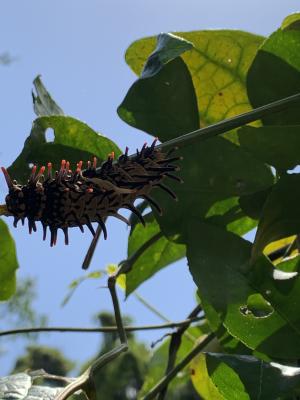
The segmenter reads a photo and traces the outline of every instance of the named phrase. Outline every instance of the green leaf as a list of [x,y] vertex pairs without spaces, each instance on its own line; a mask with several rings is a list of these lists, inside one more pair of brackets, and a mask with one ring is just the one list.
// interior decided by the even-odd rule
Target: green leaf
[[56,103],[46,89],[41,80],[39,75],[34,79],[33,83],[36,91],[36,95],[32,91],[33,103],[34,111],[37,116],[64,115],[62,110]]
[[270,194],[265,203],[259,223],[254,243],[252,254],[253,259],[256,259],[268,244],[274,241],[300,233],[300,211],[299,207],[300,197],[300,174],[291,174],[281,177],[280,179],[274,186]]
[[[133,292],[138,286],[151,277],[161,269],[182,258],[185,257],[186,249],[184,245],[175,244],[167,239],[166,237],[162,236],[143,253],[134,264],[132,270],[126,274],[126,294],[127,296]],[[160,228],[153,215],[151,213],[145,217],[146,222],[146,227],[144,227],[140,224],[135,225],[128,242],[128,257],[132,256],[141,246],[154,236],[160,232]]]
[[[9,168],[9,172],[13,178],[18,180],[23,183],[27,182],[30,171],[29,164],[33,163],[41,165],[51,161],[55,170],[59,169],[61,159],[67,159],[74,166],[80,160],[87,160],[94,156],[98,157],[100,162],[106,159],[108,154],[114,151],[117,157],[121,152],[114,142],[107,138],[98,134],[94,130],[84,123],[71,117],[61,116],[47,116],[38,118],[34,121],[30,136],[26,139],[23,150],[16,160]],[[54,131],[55,138],[53,142],[46,142],[45,131],[51,127]]]
[[119,117],[132,126],[147,132],[152,135],[158,137],[162,141],[184,134],[199,128],[199,122],[197,104],[193,85],[189,71],[183,61],[178,57],[159,69],[157,73],[148,78],[144,78],[143,75],[132,85],[118,109]]
[[296,29],[296,30],[300,28],[300,13],[293,13],[285,18],[282,23],[281,25],[281,29],[283,30],[288,29]]
[[266,189],[261,191],[258,191],[252,194],[241,196],[239,199],[239,204],[244,213],[251,218],[258,220],[261,216],[264,205],[272,189],[272,187],[270,187]]
[[[199,356],[193,360],[192,367],[195,373],[192,378],[195,387],[204,400],[218,399],[227,400],[245,400],[256,399],[265,400],[282,398],[286,396],[295,394],[295,389],[300,388],[300,368],[279,364],[274,362],[268,363],[250,356],[235,356],[223,354],[206,353]],[[212,392],[215,397],[211,397]]]
[[[181,55],[191,74],[196,94],[201,122],[201,126],[205,126],[247,111],[251,109],[248,99],[245,84],[245,80],[248,69],[256,53],[258,47],[263,41],[262,37],[245,32],[234,30],[180,32],[175,34],[193,44],[193,48]],[[148,37],[134,42],[126,51],[126,61],[136,74],[140,75],[144,64],[155,47],[155,37]]]
[[[293,25],[289,24],[289,29],[279,29],[270,36],[263,44],[259,50],[249,70],[247,78],[247,86],[249,98],[253,107],[257,107],[300,92],[300,31],[298,27],[300,19],[299,13],[296,17],[294,14]],[[269,125],[295,125],[300,123],[299,106],[295,105],[283,111],[263,117],[264,124]]]
[[[254,265],[250,265],[251,243],[233,234],[215,227],[195,222],[190,228],[190,234],[187,246],[187,254],[190,270],[199,289],[201,301],[209,321],[213,315],[212,328],[216,333],[223,323],[229,334],[236,338],[250,348],[268,356],[280,359],[294,359],[300,356],[300,322],[299,318],[300,306],[298,299],[300,295],[300,278],[296,275],[283,277],[263,255]],[[195,231],[199,232],[196,237]]]
[[0,280],[1,284],[0,289],[0,301],[7,300],[15,293],[16,289],[16,271],[19,266],[18,265],[16,254],[15,244],[6,224],[0,219],[0,250],[1,254],[0,263]]
[[89,273],[74,280],[69,284],[68,288],[69,290],[62,302],[61,306],[65,306],[69,301],[80,284],[87,280],[92,279],[100,279],[103,274],[103,271],[93,271]]
[[300,156],[299,152],[300,142],[300,126],[294,125],[296,126],[267,126],[256,128],[248,126],[241,128],[238,132],[239,140],[242,147],[253,154],[258,159],[271,165],[280,171],[283,171],[291,169],[300,164]]
[[164,193],[155,193],[155,197],[159,200],[163,210],[169,210],[157,219],[165,235],[180,235],[178,241],[183,241],[188,220],[202,219],[209,223],[227,228],[229,230],[241,235],[252,229],[257,224],[242,211],[238,201],[238,197],[252,194],[267,189],[273,184],[274,178],[269,167],[257,160],[253,156],[236,145],[221,137],[217,137],[206,141],[197,143],[178,152],[183,158],[180,175],[184,182],[182,185],[174,184],[169,184],[179,198],[178,202],[171,201]]
[[208,373],[204,354],[201,355],[192,360],[191,364],[192,372],[192,380],[194,387],[201,396],[201,399],[208,400],[212,399],[217,400],[224,400],[224,398],[219,391],[210,378]]

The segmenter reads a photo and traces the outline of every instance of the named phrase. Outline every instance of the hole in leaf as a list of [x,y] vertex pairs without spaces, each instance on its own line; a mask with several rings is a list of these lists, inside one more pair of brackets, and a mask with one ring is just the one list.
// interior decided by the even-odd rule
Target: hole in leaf
[[294,278],[298,275],[298,272],[296,271],[292,272],[288,272],[282,271],[278,269],[274,269],[273,274],[273,278],[276,280],[288,280]]
[[293,169],[287,170],[287,173],[290,174],[299,173],[300,171],[300,165],[296,165]]
[[47,143],[54,142],[55,137],[54,130],[51,128],[47,128],[45,132],[45,138]]
[[277,175],[277,172],[275,167],[271,166],[270,165],[271,171],[274,177],[278,176]]
[[240,307],[240,312],[245,315],[247,315],[251,314],[251,312],[246,305]]
[[270,316],[273,312],[274,310],[272,306],[261,294],[257,293],[249,296],[247,300],[247,305],[241,306],[240,308],[240,312],[245,315],[252,315],[257,318],[262,318]]

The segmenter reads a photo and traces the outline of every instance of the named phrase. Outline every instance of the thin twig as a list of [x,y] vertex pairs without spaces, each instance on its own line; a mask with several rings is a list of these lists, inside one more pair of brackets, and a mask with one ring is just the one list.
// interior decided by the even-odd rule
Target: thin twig
[[179,372],[188,365],[190,361],[202,351],[215,336],[212,332],[202,341],[195,346],[193,350],[186,355],[177,365],[154,386],[141,400],[149,400],[154,399],[157,394],[173,379],[174,379]]
[[43,369],[38,369],[40,370],[35,370],[27,372],[31,377],[33,380],[36,379],[41,378],[51,380],[61,381],[68,384],[74,381],[75,378],[72,378],[59,375],[56,375],[48,373]]
[[[165,374],[166,375],[174,368],[176,361],[177,354],[182,342],[182,337],[190,325],[189,324],[185,324],[178,328],[176,332],[172,333],[169,348],[168,361]],[[187,319],[190,319],[198,316],[198,314],[202,311],[202,307],[199,303],[192,311],[189,315]],[[158,399],[159,400],[164,400],[165,397],[167,392],[168,386],[168,384],[166,384],[159,394]]]
[[86,393],[87,397],[89,391],[94,388],[93,379],[93,375],[100,369],[104,366],[118,357],[121,353],[126,352],[128,348],[126,332],[123,325],[120,309],[119,303],[116,291],[116,277],[117,276],[113,275],[108,278],[108,287],[111,295],[114,311],[117,329],[119,336],[121,344],[117,347],[109,351],[101,356],[90,365],[85,372],[71,383],[64,388],[55,398],[55,400],[66,400],[73,394],[79,390],[81,390]]
[[[62,332],[85,333],[109,333],[118,331],[117,326],[105,326],[107,327],[95,328],[66,327],[43,327],[23,328],[7,330],[0,331],[0,336],[5,336],[12,335],[33,333],[52,332]],[[158,330],[163,329],[174,328],[200,321],[204,318],[202,317],[198,317],[187,320],[183,320],[178,322],[171,322],[163,324],[144,325],[136,326],[125,326],[124,328],[126,332],[138,331],[149,330]]]
[[[154,314],[167,323],[167,324],[172,323],[172,321],[164,315],[157,309],[141,296],[139,293],[135,292],[134,293],[135,297],[149,310]],[[166,336],[169,336],[169,334],[165,334],[162,338],[160,338],[151,344],[152,349],[157,343],[158,343],[163,340]],[[187,332],[182,333],[190,340],[194,343],[194,338]],[[201,318],[202,319],[205,317]]]
[[111,296],[113,304],[114,309],[115,319],[118,330],[120,340],[121,344],[123,344],[127,346],[127,338],[123,323],[118,299],[116,291],[116,280],[117,280],[116,276],[110,276],[108,279],[108,286]]
[[159,317],[159,318],[167,323],[171,323],[171,321],[164,315],[152,305],[139,294],[140,293],[134,292],[134,296],[147,308],[154,314]]

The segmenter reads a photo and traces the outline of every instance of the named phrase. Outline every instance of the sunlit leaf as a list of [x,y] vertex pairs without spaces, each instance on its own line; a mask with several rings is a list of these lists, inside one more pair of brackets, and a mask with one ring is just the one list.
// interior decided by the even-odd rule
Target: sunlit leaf
[[[51,161],[53,165],[54,169],[58,169],[62,159],[66,159],[71,162],[71,166],[73,169],[77,162],[81,160],[85,161],[90,160],[93,156],[97,156],[100,162],[106,159],[108,154],[114,151],[117,157],[121,153],[118,147],[109,139],[96,133],[94,130],[84,123],[71,117],[54,115],[56,116],[41,117],[35,120],[30,135],[26,140],[22,152],[10,167],[9,172],[13,178],[17,179],[23,183],[27,182],[30,171],[30,164],[47,165],[47,162]],[[54,142],[47,142],[45,133],[48,128],[54,129]]]
[[300,13],[293,13],[285,18],[282,23],[281,25],[281,29],[285,30],[286,29],[299,29],[300,27]]
[[[247,111],[251,109],[246,92],[245,81],[248,69],[256,53],[258,47],[263,41],[262,37],[241,31],[226,30],[208,31],[180,32],[175,34],[193,44],[193,48],[181,55],[191,74],[196,93],[200,117],[201,126],[205,126],[221,120]],[[126,51],[126,61],[136,74],[140,74],[147,59],[156,46],[156,40],[153,36],[135,41]]]
[[9,299],[14,293],[16,289],[16,271],[18,267],[18,263],[16,255],[15,243],[11,236],[7,226],[1,219],[0,222],[0,251],[1,255],[0,260],[0,280],[1,284],[0,289],[0,301]]
[[274,362],[268,363],[250,356],[228,355],[224,354],[206,353],[199,356],[193,360],[192,365],[193,371],[192,380],[195,387],[204,400],[218,399],[223,400],[247,400],[256,399],[265,400],[283,398],[287,395],[293,395],[300,386],[300,368],[296,367],[279,364]]

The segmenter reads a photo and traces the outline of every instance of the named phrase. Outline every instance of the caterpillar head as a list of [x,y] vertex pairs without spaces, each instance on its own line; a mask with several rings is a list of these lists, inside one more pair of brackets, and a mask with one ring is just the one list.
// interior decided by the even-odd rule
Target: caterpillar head
[[2,167],[2,170],[7,184],[9,189],[9,192],[5,199],[8,212],[14,216],[14,225],[15,227],[20,219],[23,223],[25,218],[33,221],[39,219],[42,214],[43,208],[45,201],[44,191],[43,186],[38,180],[44,171],[44,169],[40,170],[39,174],[36,175],[37,179],[32,179],[32,174],[28,182],[28,185],[21,185],[11,179],[6,169]]

